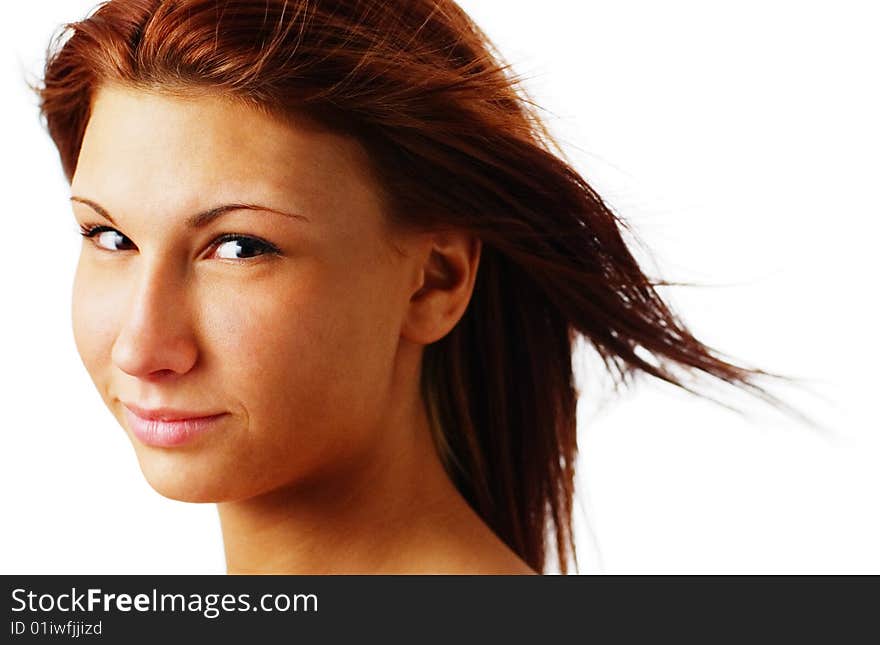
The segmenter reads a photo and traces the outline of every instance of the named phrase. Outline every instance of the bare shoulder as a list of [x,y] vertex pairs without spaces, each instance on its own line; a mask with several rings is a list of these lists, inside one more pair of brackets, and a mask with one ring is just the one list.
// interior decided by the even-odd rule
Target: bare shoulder
[[486,575],[538,575],[536,571],[533,569],[515,553],[502,544],[503,549],[495,553],[493,557],[487,557],[479,562],[474,573]]
[[464,575],[539,575],[536,571],[531,567],[515,552],[496,535],[483,525],[477,535],[471,534],[467,538],[457,542],[453,548],[445,554],[448,559],[440,565],[440,572]]
[[442,537],[435,535],[419,541],[419,547],[394,563],[393,568],[402,573],[449,575],[537,575],[539,574],[492,532],[486,528],[475,533],[446,535]]
[[460,575],[539,575],[536,571],[486,524],[483,519],[457,494],[453,499],[458,503],[445,507],[441,513],[427,515],[412,534],[409,542],[414,548],[407,560],[420,573]]

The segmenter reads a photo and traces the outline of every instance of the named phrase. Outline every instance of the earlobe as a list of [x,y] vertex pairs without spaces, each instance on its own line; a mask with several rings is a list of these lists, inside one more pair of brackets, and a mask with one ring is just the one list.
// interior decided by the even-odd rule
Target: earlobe
[[443,232],[435,235],[420,271],[421,282],[410,298],[409,306],[401,333],[404,338],[416,343],[426,345],[441,339],[451,331],[463,315],[471,298],[477,272],[482,245],[479,237],[463,232]]

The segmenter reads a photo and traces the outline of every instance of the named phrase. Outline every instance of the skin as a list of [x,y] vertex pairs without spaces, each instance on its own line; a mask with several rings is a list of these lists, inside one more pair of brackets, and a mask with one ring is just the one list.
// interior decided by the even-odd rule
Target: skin
[[[146,479],[160,494],[177,500],[218,503],[229,573],[535,573],[475,515],[447,477],[433,444],[418,387],[423,347],[445,336],[462,316],[471,295],[480,255],[480,241],[462,232],[434,233],[391,230],[364,150],[355,140],[317,128],[303,118],[282,121],[239,103],[211,95],[176,96],[105,84],[96,94],[72,185],[73,208],[80,225],[104,225],[117,230],[84,240],[72,295],[74,333],[79,355],[104,401],[129,436]],[[213,428],[180,447],[144,445],[129,429],[122,403],[226,414]],[[240,242],[217,244],[215,238],[226,233],[255,236],[277,246],[279,253],[235,252]],[[198,229],[187,224],[189,216],[226,203],[261,205],[283,213],[235,208]]]

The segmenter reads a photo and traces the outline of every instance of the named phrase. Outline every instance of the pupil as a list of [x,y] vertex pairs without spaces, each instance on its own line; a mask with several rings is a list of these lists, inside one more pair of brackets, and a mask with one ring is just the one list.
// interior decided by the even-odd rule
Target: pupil
[[242,237],[231,240],[226,243],[231,247],[232,255],[240,259],[245,259],[259,255],[263,245],[257,241]]
[[240,239],[237,243],[237,249],[239,253],[239,257],[252,257],[255,253],[256,246],[253,241],[245,239]]

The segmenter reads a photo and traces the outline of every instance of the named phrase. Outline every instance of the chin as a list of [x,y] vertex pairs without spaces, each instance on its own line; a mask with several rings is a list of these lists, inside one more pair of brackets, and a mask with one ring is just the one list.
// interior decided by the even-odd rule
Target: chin
[[224,469],[193,456],[176,452],[163,452],[159,450],[147,448],[135,448],[140,468],[148,484],[158,493],[164,497],[178,501],[194,503],[213,503],[229,501],[238,497],[242,491],[234,491],[230,485],[235,477],[241,478],[241,473],[231,473]]

